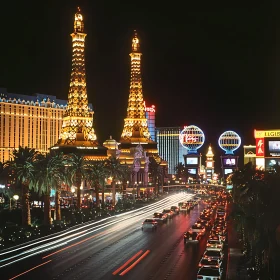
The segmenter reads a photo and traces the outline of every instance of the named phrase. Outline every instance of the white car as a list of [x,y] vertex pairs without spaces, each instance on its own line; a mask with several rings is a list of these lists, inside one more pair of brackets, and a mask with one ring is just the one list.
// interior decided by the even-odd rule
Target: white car
[[142,224],[142,231],[144,231],[146,229],[156,230],[157,228],[158,223],[157,222],[155,219],[151,218],[149,219],[145,219],[145,220]]
[[209,239],[207,242],[206,249],[210,249],[222,251],[223,249],[223,242],[219,240],[213,239]]
[[163,213],[156,212],[155,214],[154,212],[154,216],[153,219],[154,219],[158,222],[163,223],[167,221],[167,215]]
[[191,232],[195,232],[200,234],[201,235],[205,235],[206,231],[204,226],[203,225],[199,223],[195,223],[190,229],[189,231]]
[[197,274],[197,280],[221,280],[222,278],[222,270],[220,268],[208,267],[203,267],[201,268],[200,268]]
[[219,259],[222,260],[224,256],[223,252],[218,250],[210,249],[206,249],[206,250],[203,255],[203,258],[215,259]]
[[205,258],[203,256],[199,263],[199,268],[204,267],[212,267],[221,268],[222,266],[222,260],[218,259],[215,259]]

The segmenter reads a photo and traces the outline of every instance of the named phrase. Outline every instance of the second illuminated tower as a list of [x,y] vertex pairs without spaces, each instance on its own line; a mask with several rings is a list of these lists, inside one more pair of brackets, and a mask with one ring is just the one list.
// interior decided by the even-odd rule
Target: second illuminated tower
[[132,40],[132,52],[130,53],[131,61],[131,68],[130,87],[128,103],[127,112],[127,116],[124,120],[124,126],[120,141],[121,145],[121,150],[127,150],[138,145],[143,145],[144,150],[149,154],[158,154],[157,143],[151,139],[151,136],[148,128],[148,124],[147,119],[145,113],[145,105],[143,97],[142,81],[141,72],[141,58],[142,54],[140,51],[140,41],[135,30],[134,36]]

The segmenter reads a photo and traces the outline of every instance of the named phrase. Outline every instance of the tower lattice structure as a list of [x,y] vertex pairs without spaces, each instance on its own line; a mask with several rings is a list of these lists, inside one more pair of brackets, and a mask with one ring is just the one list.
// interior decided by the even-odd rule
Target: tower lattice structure
[[135,30],[134,36],[132,40],[132,52],[130,53],[131,61],[131,68],[130,89],[127,112],[127,116],[124,120],[124,126],[120,142],[153,143],[148,127],[147,119],[145,113],[145,105],[143,97],[142,81],[141,74],[141,58],[142,54],[140,51],[140,41]]
[[72,67],[66,112],[63,118],[62,130],[57,144],[70,145],[77,145],[77,142],[89,142],[81,144],[85,145],[97,145],[97,139],[93,125],[93,112],[90,111],[88,104],[88,100],[86,84],[85,55],[85,39],[87,34],[84,31],[84,23],[80,8],[78,6],[78,10],[75,15],[74,24],[74,31],[71,35],[72,39]]

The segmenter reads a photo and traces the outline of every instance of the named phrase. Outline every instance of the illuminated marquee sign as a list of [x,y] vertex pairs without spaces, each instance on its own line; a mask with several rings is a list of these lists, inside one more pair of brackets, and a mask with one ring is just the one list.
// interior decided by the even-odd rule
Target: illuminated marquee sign
[[203,145],[205,140],[205,136],[203,132],[199,127],[192,125],[184,127],[184,129],[180,132],[179,136],[179,140],[182,146],[187,149],[189,153],[197,153],[197,150]]
[[259,157],[264,157],[264,139],[262,138],[256,138],[256,156]]
[[230,130],[229,131],[225,131],[225,132],[221,134],[218,140],[218,143],[221,149],[225,151],[226,154],[233,155],[234,151],[238,149],[240,147],[241,143],[241,139],[239,135],[235,132]]
[[154,114],[155,110],[155,105],[153,105],[149,107],[147,107],[145,102],[144,100],[144,105],[146,113],[147,112],[153,112]]
[[259,138],[272,137],[280,137],[280,130],[255,130],[254,133],[255,138]]

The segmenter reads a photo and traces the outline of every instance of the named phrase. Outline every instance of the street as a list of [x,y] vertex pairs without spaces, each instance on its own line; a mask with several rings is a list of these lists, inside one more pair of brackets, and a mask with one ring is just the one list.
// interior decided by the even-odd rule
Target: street
[[20,248],[5,255],[1,254],[1,279],[104,279],[137,279],[141,280],[166,279],[191,279],[196,279],[197,265],[205,247],[206,236],[198,246],[191,244],[186,247],[183,243],[183,234],[197,219],[204,206],[201,201],[189,214],[182,214],[176,215],[165,224],[159,224],[157,231],[141,231],[141,224],[145,218],[152,217],[153,213],[175,205],[182,201],[190,199],[193,195],[185,193],[178,193],[170,196],[149,206],[118,215],[98,222],[94,222],[88,225],[80,225],[76,230],[70,229],[65,233],[61,233],[56,237],[47,237],[38,244],[34,241],[28,247]]

